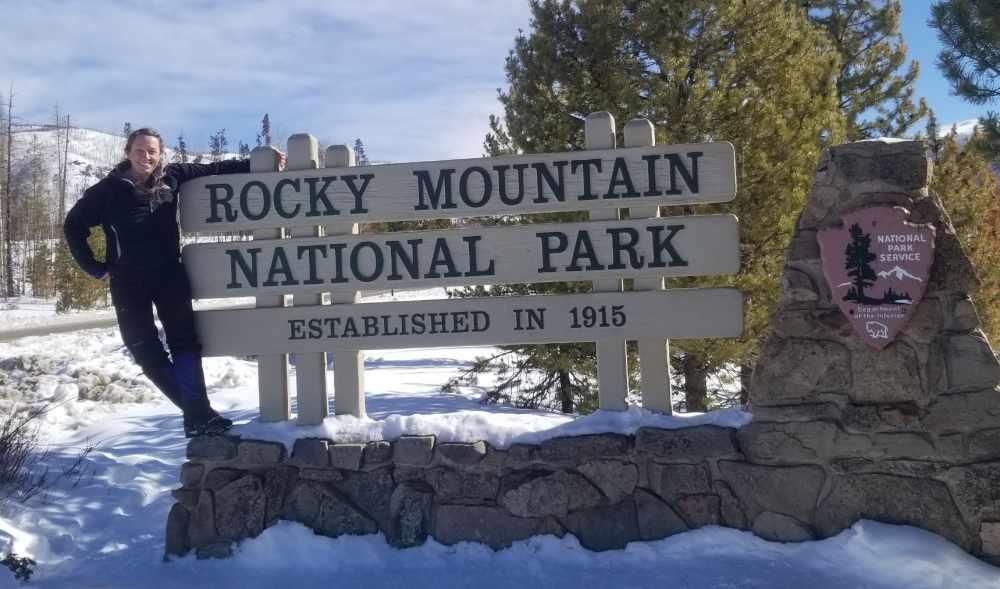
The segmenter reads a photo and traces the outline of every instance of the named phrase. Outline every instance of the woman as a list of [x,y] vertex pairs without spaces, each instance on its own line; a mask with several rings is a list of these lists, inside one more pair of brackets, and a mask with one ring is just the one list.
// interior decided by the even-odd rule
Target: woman
[[[180,258],[179,233],[176,221],[176,203],[179,184],[198,176],[249,172],[248,160],[232,160],[206,164],[164,164],[162,139],[154,129],[142,128],[132,132],[127,139],[124,160],[106,177],[88,189],[67,215],[64,226],[65,237],[75,260],[84,271],[98,279],[110,274],[110,289],[123,342],[146,376],[182,411],[185,435],[220,434],[232,427],[232,423],[211,408],[207,395],[198,338],[196,334],[189,282]],[[103,226],[107,243],[105,263],[97,261],[87,242],[91,226]],[[153,315],[154,305],[165,332],[169,356],[160,341]]]

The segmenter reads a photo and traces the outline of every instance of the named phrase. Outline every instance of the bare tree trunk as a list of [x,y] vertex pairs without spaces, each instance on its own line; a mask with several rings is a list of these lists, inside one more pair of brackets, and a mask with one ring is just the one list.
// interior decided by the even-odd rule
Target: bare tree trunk
[[66,207],[68,164],[68,147],[70,139],[70,115],[67,114],[65,118],[65,136],[63,146],[64,151],[62,161],[61,178],[59,202],[58,216],[56,226],[62,227],[66,212]]
[[708,373],[703,362],[699,356],[686,353],[681,365],[685,380],[686,408],[687,412],[707,412],[707,383]]
[[13,235],[12,210],[12,191],[11,187],[12,175],[12,147],[13,143],[12,126],[13,84],[11,84],[8,96],[7,123],[7,146],[5,166],[6,170],[4,185],[4,222],[6,229],[5,239],[6,247],[4,262],[6,277],[5,292],[7,296],[15,295],[13,264]]
[[6,283],[6,276],[5,267],[2,261],[6,259],[6,234],[7,230],[6,219],[6,208],[4,196],[6,189],[6,177],[4,164],[7,160],[6,155],[6,149],[7,143],[6,139],[7,127],[2,108],[0,108],[0,296],[6,297],[6,293],[4,287]]
[[568,414],[574,413],[574,403],[570,375],[567,370],[560,369],[558,372],[559,380],[559,397],[561,405],[561,412]]

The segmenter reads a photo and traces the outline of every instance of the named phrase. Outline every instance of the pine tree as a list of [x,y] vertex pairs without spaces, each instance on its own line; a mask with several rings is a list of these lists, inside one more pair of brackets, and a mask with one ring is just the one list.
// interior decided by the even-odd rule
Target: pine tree
[[940,132],[938,125],[936,116],[933,110],[929,110],[926,128],[926,141],[928,155],[932,161],[937,161],[942,148],[942,144],[939,136]]
[[176,163],[187,163],[189,158],[185,139],[182,132],[178,134],[176,146],[174,150],[173,161]]
[[984,331],[991,340],[995,349],[1000,341],[1000,257],[996,253],[1000,248],[1000,182],[987,157],[975,150],[963,149],[958,144],[954,130],[945,140],[931,180],[930,190],[942,200],[964,249],[975,267],[981,284],[972,294]]
[[356,158],[356,164],[359,166],[365,166],[370,164],[369,159],[368,159],[364,145],[361,139],[357,138],[354,144],[354,150]]
[[[736,145],[739,195],[730,205],[667,210],[667,214],[728,211],[740,216],[743,266],[740,276],[705,279],[674,279],[669,286],[734,284],[747,294],[745,336],[739,340],[688,340],[671,346],[680,352],[687,382],[687,410],[706,408],[705,380],[711,371],[727,362],[751,363],[778,293],[777,284],[786,245],[824,141],[839,141],[843,126],[834,83],[838,55],[795,5],[764,0],[602,0],[580,1],[532,0],[532,32],[518,37],[505,65],[509,87],[499,93],[504,117],[493,117],[484,145],[489,156],[515,152],[534,153],[579,149],[584,146],[581,114],[609,109],[622,124],[633,117],[646,117],[656,125],[658,143],[685,143],[727,139]],[[589,402],[593,370],[593,345],[508,346],[520,356],[519,365],[542,366],[551,407],[581,409],[580,401]],[[589,284],[572,283],[559,285],[510,285],[473,289],[467,294],[511,294],[589,290]],[[524,220],[577,218],[573,215],[549,215]]]
[[[1000,102],[1000,5],[994,0],[944,0],[932,6],[932,16],[928,24],[938,29],[938,37],[944,48],[939,54],[937,64],[952,85],[954,93],[974,104],[986,105]],[[989,112],[979,120],[983,132],[972,145],[995,160],[1000,160],[1000,113]]]
[[29,277],[32,287],[32,296],[42,298],[51,298],[55,292],[55,265],[54,254],[47,241],[42,241],[38,248],[34,251],[29,263]]
[[974,104],[985,104],[1000,101],[1000,5],[994,0],[942,0],[932,6],[932,15],[929,24],[939,30],[938,37],[944,47],[938,57],[938,66],[952,85],[954,92]]
[[[78,268],[64,240],[60,240],[55,257],[55,286],[57,294],[56,313],[64,313],[72,310],[89,309],[105,305],[107,298],[107,280],[96,280]],[[102,228],[98,227],[91,231],[88,242],[94,253],[96,259],[103,261],[105,257],[105,241]]]
[[899,0],[788,0],[806,7],[811,20],[826,33],[842,58],[836,84],[840,103],[848,122],[848,139],[853,141],[878,136],[904,136],[910,128],[927,114],[927,103],[922,99],[914,103],[913,97],[920,64],[912,60],[904,73],[898,73],[906,61],[906,46],[901,37],[899,26],[901,7]]
[[271,126],[268,112],[267,114],[266,112],[261,122],[261,131],[258,137],[258,144],[259,146],[263,140],[263,145],[270,146],[272,142],[271,133]]
[[856,223],[850,227],[851,242],[845,247],[845,267],[848,276],[852,277],[853,285],[843,299],[865,303],[870,302],[864,290],[873,285],[877,277],[870,263],[878,257],[870,252],[871,240],[870,234],[865,234],[860,226]]
[[238,151],[241,159],[248,159],[250,156],[251,149],[248,144],[244,143],[241,139],[238,143],[239,147]]
[[123,125],[122,136],[126,138],[130,135],[132,131],[132,127],[130,122],[125,122]]
[[214,134],[210,136],[210,147],[211,161],[217,162],[222,161],[228,145],[228,141],[225,135],[225,129],[223,128],[218,131]]

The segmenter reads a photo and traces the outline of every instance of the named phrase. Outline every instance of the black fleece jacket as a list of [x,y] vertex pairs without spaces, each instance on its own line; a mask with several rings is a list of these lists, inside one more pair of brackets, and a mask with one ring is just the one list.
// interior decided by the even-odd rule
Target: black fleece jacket
[[[228,160],[207,164],[170,164],[165,167],[163,182],[172,189],[164,198],[151,200],[136,191],[135,186],[121,174],[128,168],[124,164],[87,190],[69,211],[64,223],[65,237],[73,257],[83,270],[93,275],[100,275],[105,269],[116,276],[142,278],[147,272],[158,271],[166,264],[178,262],[180,253],[179,234],[177,222],[177,189],[183,182],[200,176],[249,172],[249,160]],[[106,239],[106,263],[98,262],[87,242],[91,227],[102,225]]]

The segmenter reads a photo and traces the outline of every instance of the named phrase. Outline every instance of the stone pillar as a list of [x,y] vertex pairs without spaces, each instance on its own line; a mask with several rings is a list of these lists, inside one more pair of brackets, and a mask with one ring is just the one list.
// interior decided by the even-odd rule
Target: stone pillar
[[[1000,366],[981,329],[970,295],[979,283],[941,203],[949,195],[934,195],[927,189],[931,168],[922,143],[873,141],[832,147],[823,154],[788,250],[782,280],[782,299],[773,317],[751,386],[753,423],[740,433],[748,461],[763,465],[820,465],[826,473],[825,491],[809,524],[822,536],[834,535],[861,517],[923,527],[947,537],[969,551],[987,558],[1000,559],[997,534],[1000,516]],[[879,352],[863,343],[837,305],[823,272],[816,232],[839,225],[842,214],[877,205],[905,207],[909,223],[932,223],[936,229],[935,257],[924,298],[896,339]]]

